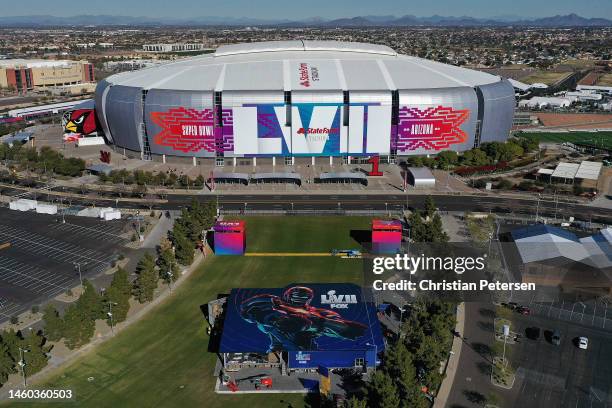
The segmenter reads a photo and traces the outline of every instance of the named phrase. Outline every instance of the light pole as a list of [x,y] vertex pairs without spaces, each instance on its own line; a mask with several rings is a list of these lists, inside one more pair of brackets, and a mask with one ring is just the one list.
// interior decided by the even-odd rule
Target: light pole
[[386,212],[388,216],[389,215],[388,212],[388,204],[389,203],[385,202],[385,214]]
[[19,347],[20,355],[20,359],[18,363],[21,369],[22,373],[24,388],[27,388],[26,376],[25,371],[25,366],[26,364],[24,358],[24,353],[26,353],[30,351],[30,350]]
[[172,263],[171,261],[169,268],[170,268],[166,273],[166,275],[168,276],[168,280],[169,290],[171,294],[173,289],[172,284],[173,277],[172,268]]
[[108,304],[109,308],[109,312],[107,312],[107,314],[109,317],[110,321],[111,333],[114,335],[113,315],[112,310],[112,305],[118,305],[116,304],[118,303],[109,301]]
[[81,263],[79,262],[73,262],[73,264],[75,268],[75,270],[77,270],[79,275],[80,283],[81,287],[83,287],[83,283],[81,271]]
[[503,325],[504,343],[502,361],[502,370],[505,371],[505,354],[507,338],[510,332],[510,325]]

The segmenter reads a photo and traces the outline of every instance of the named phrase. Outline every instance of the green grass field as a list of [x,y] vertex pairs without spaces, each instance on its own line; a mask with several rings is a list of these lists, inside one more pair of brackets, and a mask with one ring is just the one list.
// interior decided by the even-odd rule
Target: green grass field
[[546,142],[561,143],[566,142],[596,146],[608,149],[612,149],[612,132],[574,132],[564,133],[565,132],[556,133],[522,132],[515,135],[518,136],[535,139],[541,142]]
[[[171,298],[153,309],[142,319],[66,367],[56,370],[40,383],[30,386],[38,389],[59,388],[72,389],[76,397],[76,406],[95,407],[252,407],[305,407],[304,396],[299,394],[284,394],[220,396],[213,392],[215,381],[212,372],[216,356],[207,352],[208,340],[205,321],[200,307],[233,287],[280,287],[292,282],[362,282],[361,260],[330,257],[213,257],[207,261],[174,291]],[[247,217],[247,247],[250,252],[301,252],[328,251],[333,248],[358,248],[358,243],[351,238],[351,230],[368,230],[370,225],[370,218],[346,217]]]

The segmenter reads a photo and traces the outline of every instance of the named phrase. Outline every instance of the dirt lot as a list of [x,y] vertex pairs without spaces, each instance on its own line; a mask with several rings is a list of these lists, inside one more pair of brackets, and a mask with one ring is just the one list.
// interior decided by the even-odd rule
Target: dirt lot
[[536,113],[540,121],[544,126],[553,127],[566,127],[587,129],[594,128],[603,128],[612,127],[612,115],[608,114],[577,114],[545,113]]

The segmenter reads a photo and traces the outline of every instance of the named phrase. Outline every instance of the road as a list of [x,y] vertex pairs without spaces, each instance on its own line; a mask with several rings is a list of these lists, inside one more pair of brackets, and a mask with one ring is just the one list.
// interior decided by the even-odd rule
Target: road
[[[316,213],[320,211],[341,213],[345,211],[363,210],[396,212],[408,208],[422,208],[428,194],[263,194],[216,194],[199,192],[192,195],[172,194],[167,196],[165,202],[157,203],[126,201],[119,200],[119,207],[126,208],[178,209],[188,205],[194,197],[201,201],[218,200],[221,211],[253,211],[272,210]],[[612,209],[589,206],[584,204],[547,201],[530,198],[485,195],[480,196],[468,195],[433,195],[437,207],[443,211],[483,211],[487,212],[524,214],[563,218],[574,217],[581,220],[608,223],[612,218]],[[93,197],[82,198],[64,199],[64,203],[69,201],[73,205],[117,206],[115,198]],[[15,195],[23,192],[23,190],[3,187],[2,195]],[[38,193],[38,197],[54,199],[54,191]]]

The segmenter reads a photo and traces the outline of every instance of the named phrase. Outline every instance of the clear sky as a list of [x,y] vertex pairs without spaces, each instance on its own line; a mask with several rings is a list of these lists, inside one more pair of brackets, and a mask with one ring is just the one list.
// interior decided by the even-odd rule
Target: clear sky
[[602,17],[612,19],[612,0],[419,0],[226,0],[32,0],[22,1],[0,0],[0,16],[39,15],[69,16],[80,14],[98,14],[161,17],[165,16],[180,18],[208,16],[219,16],[248,17],[266,19],[294,19],[299,20],[315,17],[329,19],[362,15],[405,15],[428,16],[432,15],[484,17],[503,16],[538,17],[575,13],[585,17]]

